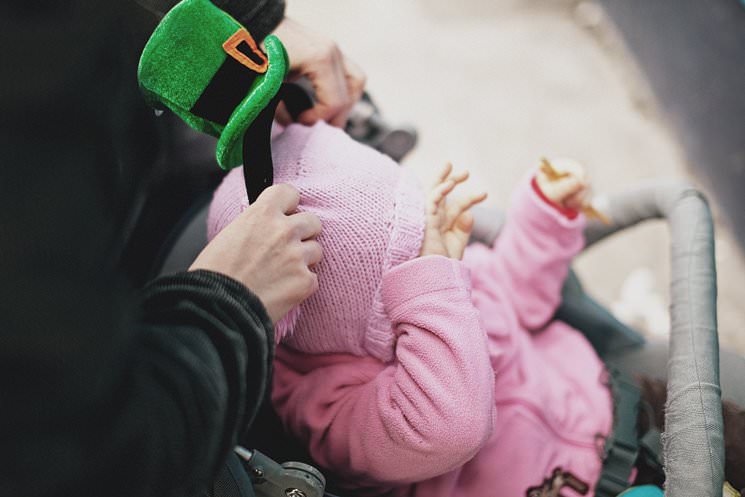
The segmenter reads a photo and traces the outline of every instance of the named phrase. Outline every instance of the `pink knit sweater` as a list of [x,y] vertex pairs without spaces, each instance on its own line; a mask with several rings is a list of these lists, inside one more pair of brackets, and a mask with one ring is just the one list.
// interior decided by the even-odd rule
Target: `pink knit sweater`
[[[522,497],[559,466],[593,486],[602,468],[599,447],[612,426],[612,399],[603,381],[604,367],[583,335],[559,321],[549,322],[560,300],[560,289],[572,257],[582,248],[583,217],[569,220],[539,198],[526,180],[515,194],[507,223],[494,247],[469,246],[462,262],[438,256],[420,257],[395,267],[383,275],[380,298],[397,334],[394,361],[386,363],[374,358],[341,354],[309,355],[278,347],[273,392],[274,405],[289,430],[307,444],[314,459],[345,486],[373,494],[425,497]],[[561,492],[567,497],[579,495],[567,488]]]

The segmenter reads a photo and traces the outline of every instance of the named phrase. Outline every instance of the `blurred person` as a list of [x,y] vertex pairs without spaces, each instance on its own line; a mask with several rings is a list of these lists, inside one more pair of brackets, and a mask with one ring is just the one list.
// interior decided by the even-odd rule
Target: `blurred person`
[[[153,6],[167,9],[172,2],[74,0],[41,4],[15,1],[0,4],[0,49],[3,71],[0,99],[3,118],[0,127],[0,357],[0,441],[0,496],[111,496],[188,495],[205,490],[227,454],[254,417],[265,392],[273,356],[273,323],[314,291],[318,281],[309,269],[322,255],[315,238],[321,227],[317,216],[297,212],[298,192],[287,185],[271,187],[219,237],[207,246],[187,272],[156,279],[140,290],[133,288],[126,247],[144,242],[131,235],[143,224],[142,201],[162,169],[175,168],[169,148],[167,122],[157,120],[138,92],[135,62],[154,21]],[[215,0],[261,39],[280,25],[288,34],[302,30],[287,47],[297,73],[309,76],[323,97],[316,108],[301,117],[307,122],[325,118],[339,125],[364,84],[364,75],[350,74],[336,45],[284,18],[283,0]],[[325,79],[328,70],[335,75],[333,88]]]

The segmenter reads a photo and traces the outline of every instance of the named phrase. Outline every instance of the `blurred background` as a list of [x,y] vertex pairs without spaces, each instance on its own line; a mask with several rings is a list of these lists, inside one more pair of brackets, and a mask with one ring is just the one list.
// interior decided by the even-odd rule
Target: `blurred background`
[[[469,189],[489,191],[488,204],[505,209],[515,184],[541,156],[576,158],[587,165],[600,204],[604,194],[620,191],[648,178],[685,177],[710,194],[717,227],[718,306],[721,343],[745,352],[745,258],[742,250],[745,233],[745,8],[738,0],[461,0],[457,2],[442,0],[290,0],[287,14],[337,40],[347,55],[364,68],[368,76],[368,88],[388,121],[416,126],[420,144],[403,162],[426,182],[448,160],[472,173]],[[575,265],[589,292],[621,318],[651,336],[665,336],[668,328],[669,237],[663,222],[638,227],[601,244],[581,256]]]

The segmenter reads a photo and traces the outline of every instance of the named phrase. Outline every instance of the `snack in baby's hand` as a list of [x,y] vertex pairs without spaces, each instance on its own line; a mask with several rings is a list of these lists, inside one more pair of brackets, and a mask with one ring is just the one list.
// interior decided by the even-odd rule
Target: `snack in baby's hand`
[[[557,182],[572,175],[572,173],[568,171],[559,171],[546,159],[542,157],[541,162],[540,170],[550,183]],[[604,214],[596,209],[591,203],[587,202],[582,198],[579,206],[583,213],[590,219],[597,219],[607,225],[611,224],[610,219]],[[544,191],[547,195],[549,193]],[[580,181],[584,181],[581,178]]]

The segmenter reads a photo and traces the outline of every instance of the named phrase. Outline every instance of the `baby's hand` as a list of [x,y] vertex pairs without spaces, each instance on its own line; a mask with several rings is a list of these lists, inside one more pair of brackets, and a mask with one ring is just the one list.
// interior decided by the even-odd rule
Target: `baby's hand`
[[589,182],[584,167],[577,162],[570,159],[556,159],[549,162],[544,159],[541,167],[536,176],[537,185],[543,193],[551,202],[564,208],[579,211],[586,205],[589,189]]
[[431,255],[442,255],[450,258],[461,259],[472,229],[474,220],[469,210],[473,206],[481,202],[487,197],[486,193],[474,195],[448,203],[447,197],[457,185],[467,180],[469,175],[467,171],[452,176],[452,166],[449,162],[445,167],[432,187],[427,200],[426,213],[426,224],[420,256]]

